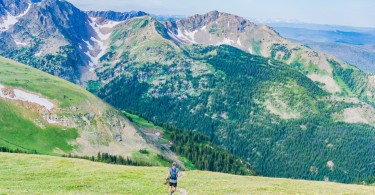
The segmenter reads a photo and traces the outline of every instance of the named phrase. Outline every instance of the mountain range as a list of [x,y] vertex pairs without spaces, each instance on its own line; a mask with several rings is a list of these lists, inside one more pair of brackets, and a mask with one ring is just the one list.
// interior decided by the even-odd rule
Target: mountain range
[[266,23],[273,27],[283,36],[289,39],[306,45],[316,50],[324,52],[333,55],[342,61],[356,66],[361,69],[368,72],[375,73],[374,65],[375,57],[374,43],[375,33],[375,28],[366,28],[352,27],[328,25],[300,24],[301,23]]
[[0,0],[0,55],[26,64],[85,87],[92,92],[118,109],[139,114],[153,122],[204,134],[213,142],[248,162],[259,174],[267,176],[350,182],[374,175],[375,117],[375,76],[343,62],[330,55],[312,49],[284,38],[270,26],[258,25],[242,17],[216,11],[172,21],[162,21],[144,12],[131,12],[127,13],[82,11],[66,1],[48,0],[38,1],[20,0]]

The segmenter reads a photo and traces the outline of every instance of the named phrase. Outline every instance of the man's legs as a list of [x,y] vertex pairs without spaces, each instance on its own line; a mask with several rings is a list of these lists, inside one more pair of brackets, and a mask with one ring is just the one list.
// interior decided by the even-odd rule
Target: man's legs
[[172,188],[172,192],[176,192],[177,187],[177,183],[173,185]]
[[172,189],[173,187],[170,185],[169,184],[169,188],[168,191],[170,195],[172,191]]

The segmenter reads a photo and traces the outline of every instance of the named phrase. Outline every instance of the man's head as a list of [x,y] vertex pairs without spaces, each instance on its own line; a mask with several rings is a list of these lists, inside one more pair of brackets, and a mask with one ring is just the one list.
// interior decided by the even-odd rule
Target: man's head
[[177,165],[176,161],[175,163],[174,161],[172,164],[173,167],[176,167]]

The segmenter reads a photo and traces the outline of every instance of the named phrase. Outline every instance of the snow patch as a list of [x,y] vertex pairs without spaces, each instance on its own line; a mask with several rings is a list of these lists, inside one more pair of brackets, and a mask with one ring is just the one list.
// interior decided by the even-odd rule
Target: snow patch
[[43,51],[39,51],[39,52],[34,55],[38,57],[41,56],[42,52]]
[[182,43],[182,42],[172,31],[168,30],[168,32],[167,32],[169,36],[173,38],[175,40],[180,43]]
[[8,29],[19,21],[19,19],[28,13],[31,7],[31,4],[28,4],[28,8],[25,11],[25,12],[17,16],[14,16],[7,11],[6,10],[6,15],[3,19],[3,21],[4,22],[0,23],[0,31],[7,31]]
[[106,23],[101,25],[100,27],[103,28],[113,28],[122,22],[120,21],[109,21]]
[[197,31],[198,30],[190,31],[184,30],[184,32],[182,32],[179,28],[177,31],[177,37],[188,42],[192,43],[196,43],[195,39],[195,35]]
[[240,38],[238,37],[237,41],[237,45],[241,46],[242,48],[242,44]]
[[195,35],[197,31],[198,30],[190,31],[184,30],[186,31],[184,31],[186,36],[188,36],[192,43],[196,43],[195,39]]
[[15,45],[26,46],[29,44],[15,40],[13,41],[17,44]]
[[108,46],[104,44],[105,43],[101,40],[99,40],[93,37],[91,37],[91,40],[95,42],[96,42],[100,49],[100,51],[96,56],[91,59],[93,59],[92,63],[93,61],[94,65],[98,64],[100,57],[102,57],[105,53],[106,49],[107,51]]
[[94,49],[89,41],[82,40],[86,43],[86,44],[89,50],[93,50]]
[[48,109],[49,110],[51,110],[54,106],[54,104],[48,100],[37,95],[33,94],[17,89],[13,89],[14,95],[14,96],[12,95],[4,94],[3,90],[5,89],[5,86],[0,84],[0,97],[5,99],[18,100],[28,102],[35,103]]
[[227,45],[231,45],[235,42],[234,41],[226,37],[221,41],[223,42],[219,42],[215,45],[221,45],[226,44]]
[[108,20],[106,24],[98,24],[97,22],[97,18],[93,17],[89,17],[90,19],[89,23],[90,25],[94,30],[98,36],[101,41],[107,40],[111,35],[113,33],[102,33],[101,29],[106,28],[112,28],[121,23],[122,22],[109,21]]
[[102,30],[103,29],[109,28],[110,29],[121,23],[122,22],[110,21],[106,21],[106,23],[102,24],[97,23],[98,18],[93,17],[89,17],[89,23],[92,28],[95,32],[98,38],[92,37],[89,39],[92,41],[99,47],[99,53],[95,55],[92,55],[95,45],[92,45],[89,41],[85,40],[83,40],[86,44],[89,50],[85,52],[84,52],[90,59],[89,66],[94,66],[98,64],[99,63],[99,59],[104,55],[108,47],[109,46],[103,42],[109,39],[112,34],[112,32],[103,33]]
[[253,54],[253,52],[251,48],[248,48],[249,53],[252,54]]
[[55,120],[48,118],[46,119],[49,124],[56,124],[60,122]]

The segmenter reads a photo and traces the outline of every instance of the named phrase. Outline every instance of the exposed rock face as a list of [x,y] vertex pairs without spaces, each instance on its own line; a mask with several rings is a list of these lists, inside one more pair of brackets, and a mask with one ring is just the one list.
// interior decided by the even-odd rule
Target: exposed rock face
[[[117,23],[104,18],[110,18],[122,20],[146,14],[142,12],[118,13],[112,12],[91,12],[90,17],[84,12],[75,7],[67,1],[51,0],[44,0],[39,2],[27,0],[0,3],[0,15],[0,26],[6,26],[0,32],[0,55],[16,60],[65,79],[78,84],[83,84],[82,80],[94,79],[95,75],[90,70],[98,64],[99,60],[106,52],[106,41],[111,35],[113,28]],[[7,15],[12,15],[11,22],[4,23],[2,20],[9,20]],[[96,16],[101,16],[101,19],[97,19]]]
[[[23,1],[15,0],[0,0],[0,16],[6,16],[8,15],[17,16],[25,12],[31,2],[30,0]],[[0,19],[0,21],[4,21],[2,20]]]
[[147,13],[140,11],[123,12],[105,11],[86,11],[87,15],[91,17],[98,17],[110,20],[117,21],[122,21],[133,18],[134,17],[138,17],[148,15]]
[[6,87],[7,88],[2,88],[1,91],[2,94],[6,96],[9,96],[10,98],[14,98],[15,96],[14,92],[12,88]]
[[76,83],[80,76],[79,67],[85,65],[85,56],[79,48],[79,43],[83,41],[84,37],[90,37],[94,35],[90,27],[87,23],[88,18],[84,13],[65,1],[47,0],[35,3],[25,0],[19,2],[22,2],[29,7],[28,11],[11,26],[7,30],[3,32],[0,41],[0,54],[35,67],[51,74],[56,75]]

